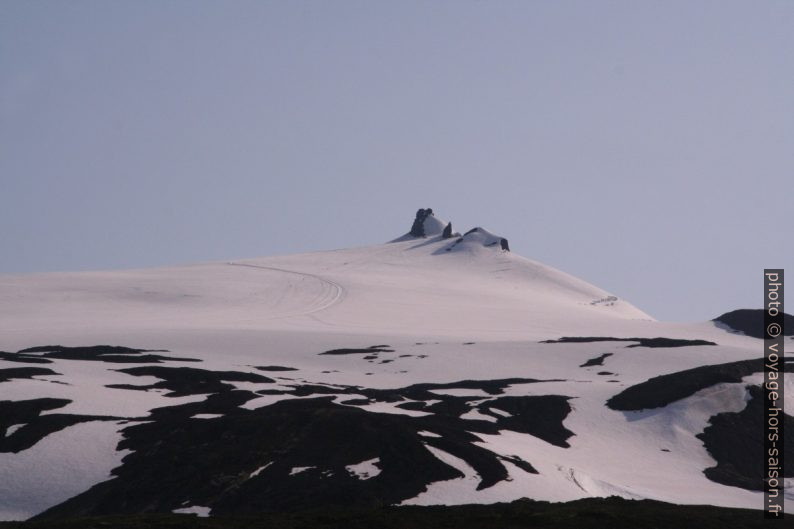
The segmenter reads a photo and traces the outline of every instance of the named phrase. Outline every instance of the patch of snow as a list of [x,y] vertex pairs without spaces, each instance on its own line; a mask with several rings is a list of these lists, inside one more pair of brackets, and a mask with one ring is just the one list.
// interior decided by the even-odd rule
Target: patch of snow
[[274,463],[272,462],[268,462],[268,463],[260,467],[255,470],[249,475],[249,479],[257,476],[264,470]]
[[225,416],[223,414],[201,413],[200,414],[196,414],[191,417],[191,418],[200,419],[212,419],[221,417]]
[[171,512],[179,514],[193,514],[199,517],[209,517],[211,509],[210,507],[198,506],[191,506],[183,508],[175,509]]
[[376,465],[380,462],[378,457],[353,465],[345,466],[346,470],[357,477],[358,479],[365,480],[370,479],[380,474],[382,470]]
[[643,499],[642,495],[631,492],[629,488],[621,487],[595,479],[572,468],[564,467],[560,465],[558,469],[563,475],[565,479],[567,479],[589,496],[602,497],[617,496],[633,500]]
[[496,418],[489,415],[485,415],[475,408],[472,408],[467,412],[461,415],[460,414],[460,418],[468,420],[482,420],[490,422],[497,422]]
[[441,435],[428,431],[419,431],[418,434],[427,437],[431,437],[438,438],[442,437]]
[[8,427],[7,427],[5,435],[7,437],[9,437],[15,432],[19,429],[26,425],[25,423],[21,424],[15,424]]
[[385,413],[401,415],[406,415],[414,417],[418,417],[430,415],[430,413],[420,411],[401,408],[396,405],[412,401],[404,401],[391,403],[389,402],[378,402],[362,405],[356,405],[354,406],[370,412],[379,413]]
[[300,473],[317,467],[313,466],[306,466],[304,467],[293,467],[290,472],[289,476],[295,475]]
[[438,459],[462,473],[463,477],[449,480],[434,482],[428,485],[426,490],[413,498],[403,501],[400,505],[453,505],[477,502],[477,487],[481,479],[476,471],[463,460],[447,452],[425,444],[427,449]]
[[[53,364],[42,364],[61,374],[58,380],[69,381],[69,385],[48,383],[40,380],[16,379],[3,383],[3,393],[14,396],[13,400],[23,400],[39,398],[49,398],[66,399],[72,401],[63,407],[44,411],[40,415],[63,414],[100,415],[122,417],[141,417],[147,415],[149,411],[158,407],[171,406],[206,400],[207,395],[192,395],[181,397],[165,397],[161,392],[111,388],[105,386],[115,384],[128,384],[135,385],[154,384],[161,381],[157,378],[146,376],[138,377],[117,371],[119,364],[112,365],[98,361],[68,360],[56,359]],[[186,363],[174,363],[169,365],[185,365]],[[105,340],[98,343],[105,343],[113,340]]]
[[303,397],[298,397],[288,394],[278,394],[274,395],[263,395],[255,398],[244,403],[240,407],[244,409],[252,410],[271,405],[284,400],[307,398],[316,398],[317,395],[310,395]]

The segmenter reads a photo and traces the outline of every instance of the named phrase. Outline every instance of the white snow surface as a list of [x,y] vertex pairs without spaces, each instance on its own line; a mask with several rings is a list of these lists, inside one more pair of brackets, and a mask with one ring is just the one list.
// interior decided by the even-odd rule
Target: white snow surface
[[0,329],[6,349],[57,340],[62,346],[102,337],[125,341],[145,335],[154,343],[168,342],[160,347],[183,345],[193,354],[207,348],[196,334],[297,332],[459,338],[478,340],[530,339],[590,331],[602,333],[626,331],[625,321],[652,322],[651,317],[621,299],[611,307],[590,304],[610,294],[570,275],[512,253],[482,246],[475,252],[437,252],[451,244],[449,239],[415,240],[344,250],[168,268],[101,272],[58,273],[0,277]]
[[[454,503],[509,501],[522,497],[559,501],[610,494],[675,502],[761,508],[763,495],[707,481],[702,470],[715,464],[697,437],[712,414],[744,408],[746,382],[716,386],[660,409],[626,414],[607,409],[604,402],[627,387],[665,373],[762,356],[762,341],[722,330],[711,323],[661,323],[626,301],[571,275],[489,244],[491,233],[475,231],[451,252],[445,251],[455,240],[438,236],[342,250],[153,269],[0,276],[0,350],[11,351],[49,344],[72,346],[107,344],[170,351],[165,356],[199,358],[200,364],[171,362],[162,365],[256,372],[256,365],[290,366],[298,370],[269,374],[276,384],[234,383],[244,389],[284,388],[292,383],[398,388],[421,382],[442,383],[517,377],[560,381],[510,385],[506,395],[568,395],[574,409],[563,424],[574,433],[568,449],[554,446],[533,436],[503,430],[499,435],[479,435],[483,447],[506,456],[518,456],[532,464],[540,474],[529,474],[506,461],[511,480],[478,492],[472,468],[455,457],[428,446],[438,458],[461,470],[465,477],[431,485],[427,492],[405,503]],[[121,426],[111,422],[89,422],[58,431],[18,454],[0,453],[0,519],[25,519],[106,479],[123,456],[115,450]],[[134,392],[105,387],[109,384],[148,385],[159,379],[114,372],[119,366],[99,362],[58,360],[43,365],[60,374],[0,383],[4,399],[18,400],[46,397],[71,399],[71,405],[47,412],[141,417],[153,408],[203,400],[207,396],[165,397],[162,391]],[[540,344],[562,336],[661,337],[711,340],[717,347],[627,348],[625,342]],[[391,363],[365,362],[360,355],[317,355],[334,348],[367,347],[387,343],[394,352],[378,354]],[[401,409],[387,402],[358,406],[366,410],[422,416],[424,412]],[[437,393],[492,398],[475,389],[448,388]],[[268,395],[245,404],[247,408],[264,406],[291,396]],[[582,363],[607,351],[603,366],[579,368]],[[496,420],[471,410],[464,419]],[[22,365],[0,360],[0,369]]]
[[0,520],[23,520],[86,490],[95,484],[110,478],[110,471],[120,464],[121,460],[129,451],[117,451],[116,447],[121,438],[119,431],[122,427],[118,422],[92,421],[71,426],[49,435],[32,447],[19,453],[0,453]]
[[461,459],[435,447],[425,445],[428,450],[439,459],[462,473],[464,477],[432,483],[428,486],[427,490],[416,497],[403,501],[401,505],[424,505],[457,504],[477,503],[479,499],[476,493],[476,488],[480,480],[479,476],[470,465]]
[[478,227],[469,231],[459,238],[455,240],[442,251],[459,252],[464,252],[501,251],[501,242],[503,238],[490,232],[480,227]]

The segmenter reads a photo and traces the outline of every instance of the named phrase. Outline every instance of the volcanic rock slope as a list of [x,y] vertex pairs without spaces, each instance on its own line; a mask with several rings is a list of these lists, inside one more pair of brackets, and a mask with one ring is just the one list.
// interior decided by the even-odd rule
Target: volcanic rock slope
[[0,519],[142,512],[247,513],[338,506],[486,503],[524,498],[557,501],[612,495],[685,503],[762,508],[759,384],[762,380],[761,341],[714,322],[680,324],[656,321],[631,304],[577,278],[510,252],[506,239],[478,227],[460,235],[426,208],[418,213],[409,233],[389,243],[342,250],[158,269],[0,276]]

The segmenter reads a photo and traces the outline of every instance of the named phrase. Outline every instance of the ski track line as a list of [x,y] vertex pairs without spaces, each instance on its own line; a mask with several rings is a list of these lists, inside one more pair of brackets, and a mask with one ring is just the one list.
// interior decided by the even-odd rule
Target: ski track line
[[346,289],[340,284],[336,282],[318,275],[274,267],[244,263],[228,262],[229,265],[266,270],[292,274],[310,278],[317,280],[331,288],[333,293],[329,300],[314,308],[307,311],[292,313],[267,319],[279,319],[307,315],[311,315],[329,308],[341,302],[346,297]]

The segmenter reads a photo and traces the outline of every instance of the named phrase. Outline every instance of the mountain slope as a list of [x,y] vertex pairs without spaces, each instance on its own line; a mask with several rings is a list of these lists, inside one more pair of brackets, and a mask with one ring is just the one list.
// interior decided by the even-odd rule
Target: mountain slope
[[0,287],[9,301],[0,308],[4,332],[14,334],[21,328],[19,344],[32,339],[48,341],[47,330],[87,332],[95,329],[177,330],[195,328],[299,329],[309,331],[357,332],[364,328],[378,333],[422,335],[426,333],[460,336],[473,332],[495,338],[527,337],[594,329],[619,329],[623,319],[652,320],[644,312],[592,285],[534,261],[463,237],[453,243],[438,236],[353,249],[172,268],[109,272],[64,273],[0,278]]
[[[422,228],[386,244],[325,252],[158,269],[0,277],[0,367],[1,408],[8,410],[0,424],[0,514],[9,520],[45,512],[45,516],[193,510],[223,514],[303,508],[310,490],[313,506],[359,506],[510,501],[521,497],[557,501],[604,495],[755,508],[763,505],[759,491],[710,481],[707,470],[718,464],[710,453],[724,454],[719,435],[701,435],[717,414],[742,414],[761,375],[754,366],[727,380],[688,372],[708,366],[754,359],[762,354],[756,339],[722,330],[711,322],[678,324],[655,321],[633,305],[577,278],[508,251],[506,240],[479,227],[462,235],[445,233],[447,224],[422,210]],[[646,381],[661,375],[692,388],[659,401]],[[606,406],[619,393],[628,406]]]

